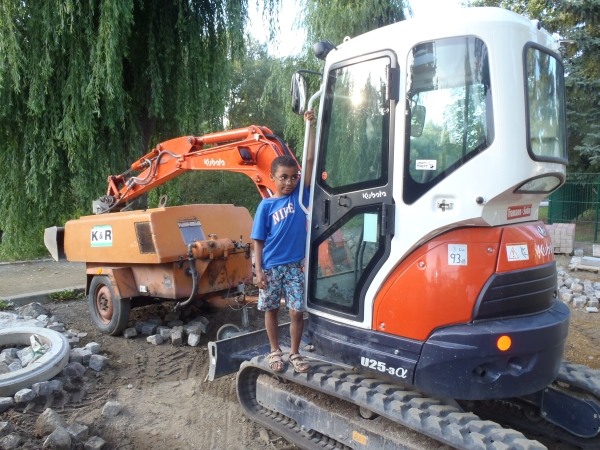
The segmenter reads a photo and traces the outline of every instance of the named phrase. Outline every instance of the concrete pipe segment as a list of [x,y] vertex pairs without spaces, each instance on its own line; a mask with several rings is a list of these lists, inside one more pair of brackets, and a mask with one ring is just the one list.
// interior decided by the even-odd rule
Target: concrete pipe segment
[[35,383],[49,380],[61,372],[68,362],[70,346],[66,338],[56,331],[35,327],[17,327],[0,330],[0,348],[8,348],[19,345],[30,346],[30,336],[35,335],[39,336],[43,344],[47,344],[50,348],[46,353],[23,369],[0,375],[0,397],[12,396],[21,389],[29,388]]

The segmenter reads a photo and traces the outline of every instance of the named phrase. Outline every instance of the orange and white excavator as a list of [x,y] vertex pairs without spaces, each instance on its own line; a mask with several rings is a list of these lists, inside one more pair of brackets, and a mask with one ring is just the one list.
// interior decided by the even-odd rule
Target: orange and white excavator
[[[247,415],[302,448],[427,449],[448,445],[461,449],[546,449],[517,430],[568,446],[590,450],[600,448],[600,372],[562,360],[570,315],[569,308],[557,299],[557,276],[552,243],[538,215],[540,202],[564,183],[567,163],[564,77],[558,42],[536,22],[497,8],[470,8],[452,16],[408,20],[355,37],[335,46],[327,41],[315,44],[315,55],[325,61],[320,89],[309,99],[302,70],[292,78],[293,109],[300,114],[319,100],[315,163],[307,219],[305,332],[301,351],[311,360],[308,374],[294,373],[291,367],[274,376],[265,358],[269,346],[265,330],[242,334],[228,333],[209,345],[211,361],[209,379],[237,372],[238,398]],[[270,195],[269,166],[273,158],[290,150],[265,127],[253,126],[246,129],[167,141],[131,166],[139,175],[110,177],[108,193],[93,205],[97,214],[68,222],[64,229],[48,229],[47,240],[55,256],[87,263],[90,310],[98,327],[114,335],[125,325],[131,305],[151,298],[243,304],[243,284],[251,281],[250,234],[251,218],[247,210],[229,205],[196,205],[132,211],[121,210],[130,199],[188,170],[227,170],[248,173],[264,197]],[[285,345],[287,328],[282,324],[279,335]]]

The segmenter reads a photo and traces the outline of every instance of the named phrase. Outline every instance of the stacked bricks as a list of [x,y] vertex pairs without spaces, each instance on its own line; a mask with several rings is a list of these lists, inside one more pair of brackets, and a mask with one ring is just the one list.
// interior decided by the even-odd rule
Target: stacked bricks
[[574,251],[575,229],[575,223],[568,224],[566,223],[555,223],[551,225],[546,225],[546,228],[552,240],[555,254],[570,254]]

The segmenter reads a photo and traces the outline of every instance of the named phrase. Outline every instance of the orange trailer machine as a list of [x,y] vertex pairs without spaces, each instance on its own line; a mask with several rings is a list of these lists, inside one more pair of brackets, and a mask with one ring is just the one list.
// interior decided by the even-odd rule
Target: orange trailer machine
[[[269,177],[271,161],[276,157],[285,154],[292,155],[287,146],[266,127],[252,127],[196,137],[183,137],[164,142],[134,163],[126,173],[108,178],[108,193],[93,203],[95,215],[68,221],[65,226],[48,228],[45,234],[45,243],[55,260],[86,262],[86,289],[92,321],[105,334],[118,335],[127,325],[132,307],[145,305],[152,301],[177,300],[176,308],[200,301],[218,307],[231,307],[243,310],[243,325],[248,326],[245,306],[244,283],[252,283],[252,245],[249,241],[253,220],[247,209],[230,205],[194,205],[166,207],[166,197],[162,198],[158,208],[126,212],[126,204],[142,194],[190,170],[224,170],[245,173],[253,180],[262,196],[267,198],[275,189]],[[240,330],[234,325],[228,324],[218,332],[218,338],[226,337]],[[126,177],[133,171],[140,172],[138,176]]]

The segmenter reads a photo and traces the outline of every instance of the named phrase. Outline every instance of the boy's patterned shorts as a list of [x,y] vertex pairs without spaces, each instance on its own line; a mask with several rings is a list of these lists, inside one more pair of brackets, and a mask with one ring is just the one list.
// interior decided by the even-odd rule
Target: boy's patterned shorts
[[269,269],[264,270],[267,285],[267,289],[259,289],[259,294],[258,309],[262,311],[267,311],[279,308],[281,298],[285,293],[287,307],[292,310],[297,311],[303,311],[304,287],[304,273],[303,268],[304,264],[303,260],[297,262],[280,265]]

